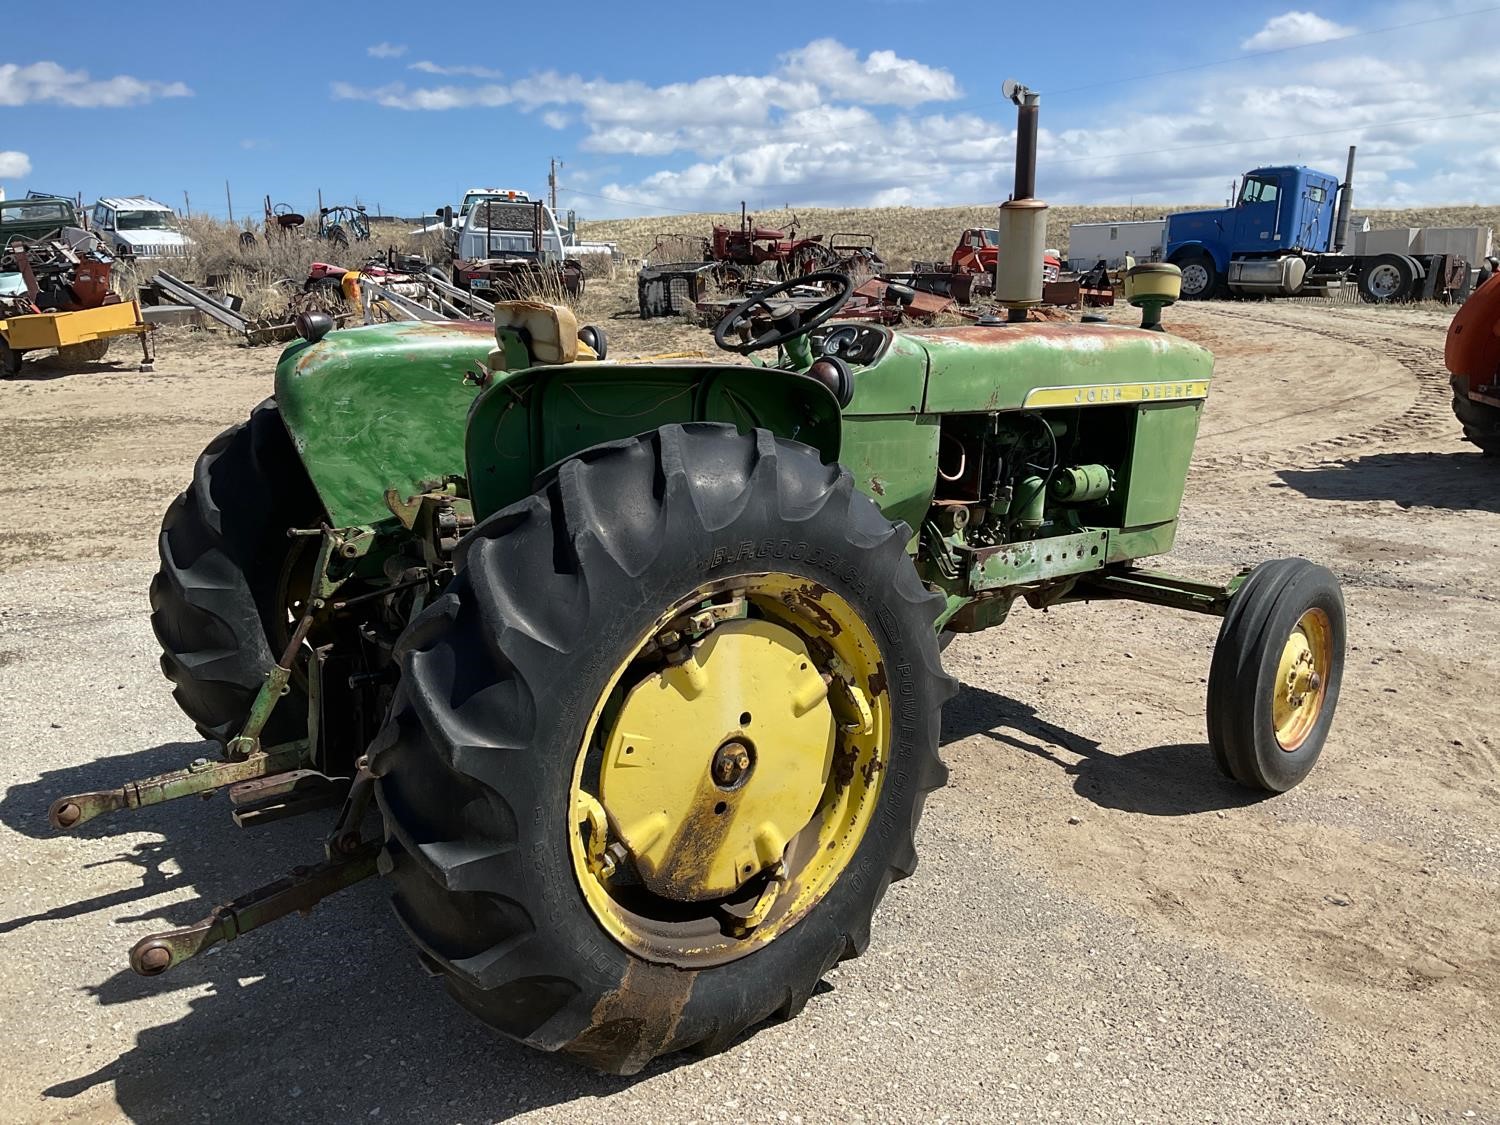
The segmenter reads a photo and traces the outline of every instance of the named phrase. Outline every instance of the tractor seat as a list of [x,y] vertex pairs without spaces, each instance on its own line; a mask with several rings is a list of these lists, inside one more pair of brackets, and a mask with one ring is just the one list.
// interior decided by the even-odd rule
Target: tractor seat
[[491,354],[491,367],[499,369],[506,367],[504,341],[500,335],[503,330],[513,331],[525,345],[534,364],[568,364],[578,358],[580,346],[577,319],[572,309],[565,305],[555,305],[537,301],[509,300],[495,303],[494,315],[498,346]]

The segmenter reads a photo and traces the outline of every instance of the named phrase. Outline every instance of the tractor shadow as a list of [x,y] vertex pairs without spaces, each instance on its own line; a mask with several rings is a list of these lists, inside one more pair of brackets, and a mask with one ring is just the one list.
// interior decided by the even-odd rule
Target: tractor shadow
[[1500,462],[1476,451],[1471,453],[1389,453],[1360,456],[1317,469],[1277,471],[1282,483],[1311,499],[1342,501],[1387,500],[1405,508],[1429,508],[1500,513]]
[[[129,886],[51,909],[0,916],[0,941],[54,940],[60,930],[35,924],[65,921],[77,944],[95,950],[76,964],[119,969],[48,997],[56,1021],[83,1029],[123,1019],[140,1027],[131,1046],[112,1057],[96,1048],[88,1069],[76,1070],[41,1091],[53,1116],[87,1115],[102,1086],[112,1114],[150,1125],[252,1117],[260,1122],[505,1120],[523,1113],[579,1101],[584,1118],[601,1111],[588,1105],[694,1059],[673,1055],[628,1078],[601,1075],[561,1058],[530,1051],[490,1031],[448,998],[439,983],[422,971],[377,879],[347,889],[305,916],[291,915],[239,940],[219,945],[157,979],[139,978],[125,966],[128,949],[148,919],[155,929],[183,925],[297,864],[318,861],[332,814],[317,813],[249,830],[234,827],[223,794],[207,801],[187,799],[99,818],[68,835],[95,842],[87,857],[70,863],[65,852],[50,852],[51,885],[88,880],[91,869],[119,863],[138,868]],[[42,844],[66,839],[47,824],[46,808],[60,794],[109,788],[216,753],[212,742],[177,742],[48,773],[8,789],[0,800],[0,823]],[[98,843],[121,833],[120,854],[100,860]]]
[[974,736],[986,738],[1005,750],[1023,752],[1054,764],[1074,779],[1074,792],[1101,807],[1154,816],[1181,816],[1248,806],[1264,797],[1221,776],[1207,743],[1163,745],[1122,754],[1111,753],[1096,742],[1040,718],[1033,707],[1003,695],[965,684],[944,710],[941,744],[945,746]]

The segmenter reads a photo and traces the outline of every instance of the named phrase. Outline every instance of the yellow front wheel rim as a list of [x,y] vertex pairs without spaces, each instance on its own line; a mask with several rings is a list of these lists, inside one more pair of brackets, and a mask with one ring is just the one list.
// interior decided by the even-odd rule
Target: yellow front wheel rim
[[807,914],[836,884],[855,856],[875,809],[890,756],[891,714],[879,647],[864,620],[842,596],[803,577],[770,572],[700,586],[663,613],[617,667],[596,705],[573,769],[570,848],[575,876],[592,914],[616,941],[646,959],[688,967],[724,963],[774,940]]
[[1326,698],[1327,684],[1332,662],[1332,629],[1328,616],[1322,609],[1310,608],[1300,617],[1284,644],[1278,664],[1272,703],[1273,720],[1277,742],[1283,751],[1294,752],[1302,746],[1318,721]]

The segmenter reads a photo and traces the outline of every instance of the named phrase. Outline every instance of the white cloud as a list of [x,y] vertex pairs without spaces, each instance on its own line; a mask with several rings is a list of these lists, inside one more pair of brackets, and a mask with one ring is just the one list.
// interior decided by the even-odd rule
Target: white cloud
[[782,74],[816,82],[831,98],[869,104],[914,104],[937,100],[951,100],[959,96],[958,83],[951,72],[902,57],[889,50],[874,51],[861,61],[856,51],[831,38],[823,38],[783,55]]
[[[694,147],[702,131],[768,123],[777,114],[813,108],[829,100],[875,105],[951,100],[960,92],[953,74],[884,50],[863,56],[832,39],[819,39],[783,56],[777,73],[762,75],[711,75],[690,81],[653,86],[641,81],[611,81],[549,71],[531,74],[506,84],[410,87],[398,82],[368,88],[337,81],[332,88],[334,98],[371,101],[389,108],[427,111],[479,107],[516,106],[524,111],[574,109],[590,130],[585,144],[596,151],[660,155]],[[439,65],[425,60],[410,65],[411,69],[442,76],[492,77],[481,68]]]
[[[955,103],[959,85],[948,71],[883,50],[861,55],[834,40],[817,40],[780,57],[765,74],[715,75],[656,86],[547,71],[502,82],[450,82],[431,86],[334,84],[332,95],[410,111],[502,107],[513,113],[533,113],[550,128],[577,128],[579,150],[601,159],[570,161],[570,184],[607,195],[685,210],[723,210],[746,198],[754,206],[943,204],[1003,199],[1013,178],[1013,115],[998,97]],[[1500,113],[1492,91],[1500,64],[1473,48],[1475,21],[1454,20],[1405,31],[1400,38],[1318,48],[1314,67],[1306,52],[1193,74],[1170,87],[1122,83],[1114,92],[1044,101],[1039,172],[1041,194],[1054,202],[1182,203],[1223,201],[1232,178],[1257,165],[1304,163],[1342,174],[1347,144],[1360,145],[1356,205],[1456,201],[1493,197],[1494,137],[1500,133]],[[591,214],[633,214],[650,208],[589,200]],[[1287,13],[1264,28],[1290,36]]]
[[164,82],[121,75],[106,79],[92,79],[85,70],[68,70],[53,61],[42,61],[26,65],[10,63],[0,64],[0,106],[14,107],[37,103],[52,103],[78,108],[134,106],[157,99],[192,96],[193,91],[182,82]]
[[407,65],[409,69],[442,76],[456,76],[471,77],[494,80],[503,76],[501,71],[477,65],[443,65],[427,60],[421,60]]
[[330,89],[335,99],[372,101],[384,107],[406,110],[444,110],[462,108],[503,106],[512,103],[513,99],[507,87],[495,85],[472,87],[449,86],[411,89],[398,81],[377,87],[360,87],[341,81],[335,81]]
[[26,153],[15,151],[0,151],[0,179],[18,179],[28,176],[31,172],[31,163]]
[[368,56],[380,59],[392,59],[401,57],[407,53],[408,47],[403,44],[394,44],[387,42],[382,42],[367,47],[366,52]]
[[1242,42],[1241,48],[1248,51],[1263,51],[1308,45],[1348,36],[1353,30],[1310,12],[1293,10],[1272,18],[1254,35]]

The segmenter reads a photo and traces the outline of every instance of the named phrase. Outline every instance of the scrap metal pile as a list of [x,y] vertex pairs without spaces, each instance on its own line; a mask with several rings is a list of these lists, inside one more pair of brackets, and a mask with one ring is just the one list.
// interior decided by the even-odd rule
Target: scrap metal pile
[[329,315],[337,325],[403,320],[488,319],[494,306],[449,282],[443,272],[419,257],[397,255],[389,250],[385,256],[369,259],[354,269],[325,262],[314,262],[302,282],[284,278],[280,286],[286,290],[285,306],[274,315],[256,318],[244,313],[242,296],[190,283],[168,271],[158,271],[148,282],[155,299],[191,308],[243,337],[251,345],[286,341],[297,335],[297,319],[308,312]]
[[55,350],[63,361],[79,363],[96,362],[105,356],[114,337],[133,334],[142,340],[142,369],[149,369],[154,359],[148,326],[141,321],[138,303],[124,300],[110,287],[114,258],[94,234],[71,225],[34,237],[12,235],[0,248],[0,376],[19,375],[22,356],[29,351]]
[[0,293],[0,313],[9,315],[94,308],[120,299],[111,290],[112,257],[94,235],[77,228],[65,228],[48,236],[36,238],[17,237],[10,239],[0,251],[0,273],[17,275]]
[[[708,237],[674,233],[661,237],[644,259],[636,281],[640,318],[681,315],[714,320],[741,297],[821,271],[847,274],[858,283],[843,316],[894,325],[910,318],[929,324],[942,313],[953,311],[974,320],[991,311],[985,303],[992,294],[1000,241],[997,230],[974,228],[962,232],[948,262],[913,262],[911,271],[892,271],[875,247],[872,234],[848,232],[798,237],[795,226],[785,230],[756,226],[743,205],[739,230],[716,223]],[[1050,250],[1043,259],[1043,305],[1061,308],[1104,302],[1085,295],[1080,277],[1063,277],[1059,258]]]

